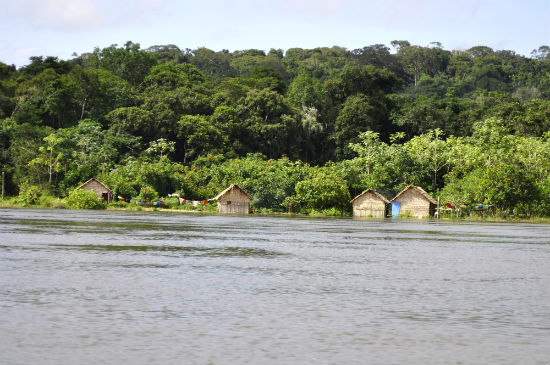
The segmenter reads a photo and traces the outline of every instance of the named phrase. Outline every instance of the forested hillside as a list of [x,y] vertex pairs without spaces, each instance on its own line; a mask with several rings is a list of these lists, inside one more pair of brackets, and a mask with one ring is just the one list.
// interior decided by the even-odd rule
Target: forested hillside
[[447,51],[438,42],[422,48],[405,41],[393,41],[390,47],[378,44],[351,51],[340,47],[310,49],[222,51],[181,49],[173,45],[143,48],[132,42],[96,50],[65,60],[44,56],[31,57],[29,65],[19,68],[0,63],[0,166],[6,177],[6,194],[22,194],[36,187],[63,198],[76,186],[92,177],[99,177],[121,197],[137,197],[144,186],[162,195],[178,192],[191,199],[208,199],[231,183],[237,183],[254,195],[256,208],[284,210],[290,206],[311,209],[349,209],[349,199],[366,188],[375,188],[390,198],[407,184],[417,184],[441,199],[459,204],[489,203],[504,211],[513,208],[527,215],[550,215],[550,47],[542,46],[528,58],[509,51],[497,51],[481,46],[459,51]]

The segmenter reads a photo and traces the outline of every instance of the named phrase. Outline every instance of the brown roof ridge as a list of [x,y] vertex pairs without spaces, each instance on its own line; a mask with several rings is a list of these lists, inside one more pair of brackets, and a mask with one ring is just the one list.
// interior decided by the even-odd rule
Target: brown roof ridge
[[243,193],[244,194],[250,199],[253,200],[252,196],[250,195],[236,184],[231,184],[230,186],[221,192],[215,197],[210,200],[217,200],[224,195],[230,191],[234,189],[236,189]]
[[106,189],[110,192],[112,193],[114,192],[98,179],[96,178],[91,178],[85,182],[76,188],[76,189],[80,189],[81,188],[85,185],[94,180],[97,182]]
[[427,199],[430,203],[435,204],[437,204],[437,201],[426,192],[426,191],[419,187],[411,184],[406,187],[393,198],[390,202],[394,201],[401,195],[406,191],[412,188],[416,190]]
[[382,195],[375,190],[373,189],[366,189],[350,201],[350,203],[352,203],[356,200],[364,195],[369,192],[371,192],[377,196],[379,198],[385,202],[385,204],[389,204],[389,201]]

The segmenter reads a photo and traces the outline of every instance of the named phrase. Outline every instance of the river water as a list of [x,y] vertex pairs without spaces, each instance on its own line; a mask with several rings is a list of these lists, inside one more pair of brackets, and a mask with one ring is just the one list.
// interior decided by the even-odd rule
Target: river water
[[0,214],[0,364],[334,364],[550,364],[550,225],[454,223],[441,221],[324,219],[257,216],[245,217],[183,214],[1,209]]

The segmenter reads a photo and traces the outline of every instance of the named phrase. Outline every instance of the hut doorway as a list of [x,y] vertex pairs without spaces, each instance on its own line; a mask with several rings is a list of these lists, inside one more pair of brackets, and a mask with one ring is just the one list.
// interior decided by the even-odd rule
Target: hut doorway
[[392,217],[395,217],[399,215],[401,206],[401,202],[392,202]]

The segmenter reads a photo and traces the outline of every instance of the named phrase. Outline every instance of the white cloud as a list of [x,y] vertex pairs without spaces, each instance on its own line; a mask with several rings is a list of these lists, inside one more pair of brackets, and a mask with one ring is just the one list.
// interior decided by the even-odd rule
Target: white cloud
[[92,27],[97,27],[103,25],[103,17],[91,0],[39,0],[37,5],[34,10],[34,14],[37,18],[47,22],[51,22],[54,28],[61,29],[86,29]]
[[21,48],[17,49],[14,51],[14,55],[18,57],[23,57],[27,59],[32,56],[34,56],[40,54],[41,50],[40,48],[34,47],[30,47],[26,48]]
[[98,9],[93,0],[23,0],[10,4],[6,9],[6,17],[14,17],[22,20],[29,25],[34,28],[40,29],[45,28],[60,31],[70,31],[100,27],[104,24],[104,17]]
[[[170,2],[172,1],[162,0],[119,0],[117,2],[116,11],[105,15],[109,18],[110,25],[118,25],[131,24],[137,21],[142,21],[147,18],[152,17],[163,12],[170,15],[170,9],[175,7]],[[108,13],[107,6],[106,4],[103,8],[105,13]]]
[[315,13],[328,14],[344,9],[350,2],[350,0],[284,0],[284,6],[286,10],[297,11],[310,11]]

